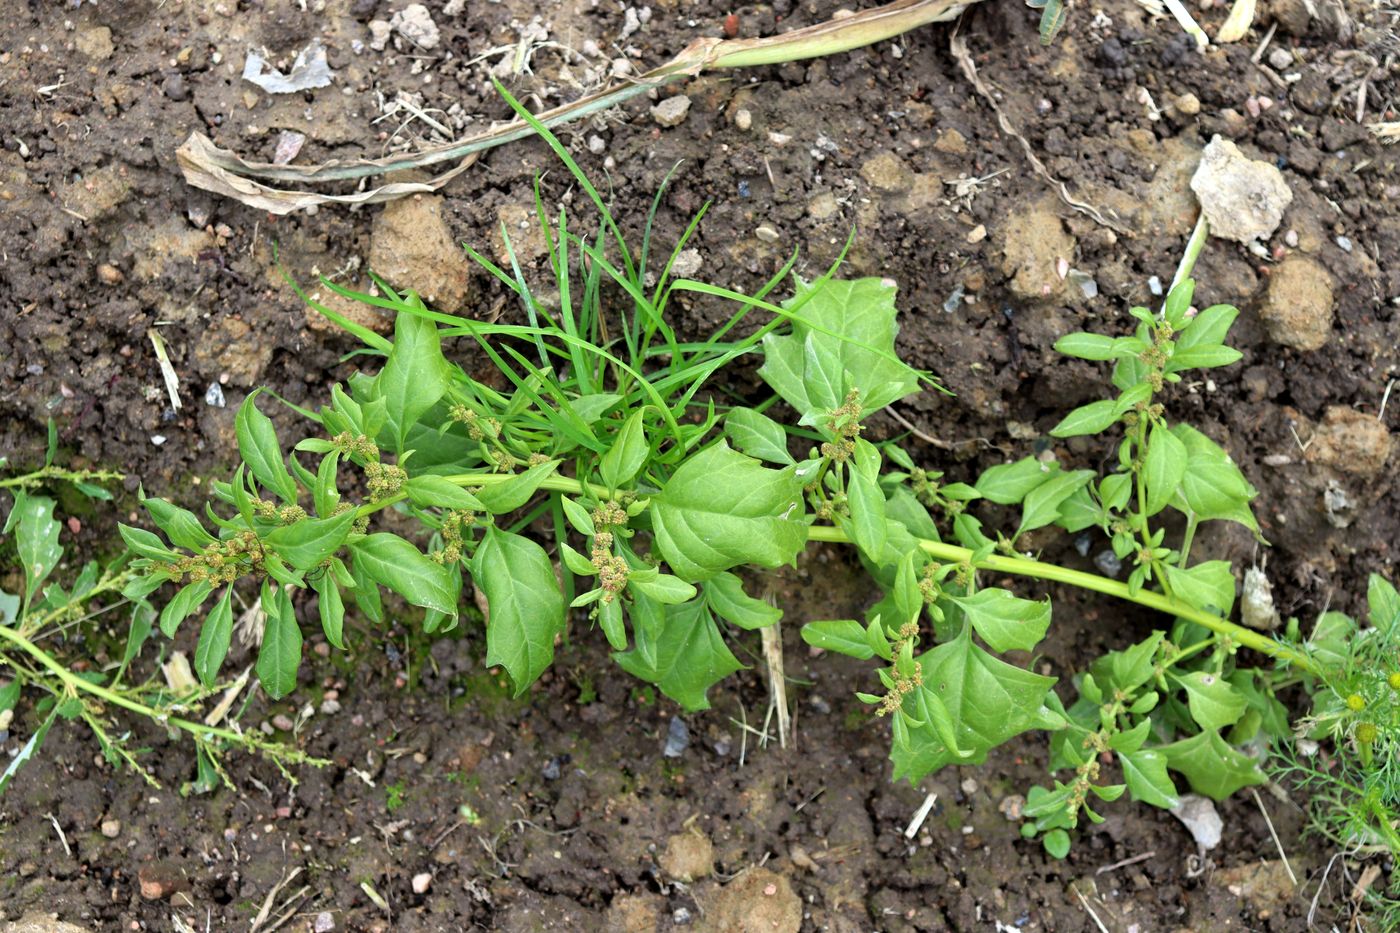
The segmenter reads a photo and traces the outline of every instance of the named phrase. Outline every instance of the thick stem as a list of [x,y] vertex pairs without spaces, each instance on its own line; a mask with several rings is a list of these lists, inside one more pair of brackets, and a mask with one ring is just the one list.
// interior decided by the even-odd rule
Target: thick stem
[[1189,277],[1202,250],[1209,237],[1209,224],[1203,211],[1199,216],[1172,281],[1173,288],[1183,280]]

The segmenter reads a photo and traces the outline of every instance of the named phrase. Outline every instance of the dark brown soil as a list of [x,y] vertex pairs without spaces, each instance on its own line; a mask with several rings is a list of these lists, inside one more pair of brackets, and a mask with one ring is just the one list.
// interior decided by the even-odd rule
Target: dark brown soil
[[[1257,805],[1246,794],[1222,806],[1227,840],[1193,876],[1190,837],[1169,814],[1121,804],[1060,863],[1020,837],[998,806],[1044,776],[1045,742],[1013,742],[981,769],[948,770],[916,787],[890,784],[885,731],[853,700],[866,669],[807,651],[789,624],[785,640],[798,726],[795,748],[757,747],[767,701],[755,644],[744,644],[755,667],[714,692],[715,710],[687,717],[691,746],[677,759],[661,755],[675,709],[613,669],[596,637],[580,629],[550,676],[518,703],[482,665],[479,626],[426,646],[404,631],[363,633],[352,659],[318,660],[294,703],[254,702],[250,724],[338,695],[338,712],[315,710],[294,740],[335,764],[297,772],[295,786],[264,761],[232,760],[237,791],[181,799],[194,770],[190,745],[146,735],[160,791],[106,767],[78,728],[59,729],[0,802],[0,921],[41,909],[93,930],[242,927],[289,871],[301,870],[276,903],[306,886],[289,929],[308,929],[328,910],[337,929],[724,929],[744,897],[761,900],[782,929],[839,930],[1299,930],[1332,850],[1299,837],[1304,801],[1262,796],[1304,886],[1293,899],[1241,898],[1228,870],[1279,857]],[[1308,27],[1291,1],[1264,4],[1248,41],[1196,55],[1170,19],[1154,21],[1132,0],[1073,7],[1065,34],[1048,49],[1036,42],[1037,13],[1009,0],[986,0],[960,24],[982,76],[1052,173],[1131,233],[1117,234],[1061,204],[959,73],[945,24],[845,56],[694,81],[687,120],[662,130],[641,102],[566,137],[595,179],[608,173],[624,225],[638,229],[655,187],[683,159],[657,219],[663,243],[707,200],[699,277],[742,289],[756,287],[797,247],[805,274],[818,273],[857,229],[847,273],[889,275],[901,285],[902,354],[939,375],[955,396],[924,394],[901,412],[950,448],[912,444],[925,463],[963,475],[1052,443],[1045,433],[1067,409],[1103,391],[1101,369],[1055,357],[1052,340],[1082,326],[1129,330],[1128,305],[1150,302],[1149,277],[1169,280],[1195,214],[1186,184],[1199,149],[1217,132],[1281,166],[1295,198],[1265,258],[1216,240],[1198,266],[1198,305],[1225,300],[1245,309],[1233,337],[1245,360],[1178,394],[1172,412],[1223,441],[1255,485],[1281,610],[1301,616],[1360,605],[1367,572],[1393,573],[1400,513],[1393,471],[1362,468],[1371,452],[1337,448],[1325,428],[1333,405],[1374,417],[1400,362],[1397,151],[1376,145],[1355,115],[1359,79],[1367,75],[1367,120],[1391,119],[1393,35],[1359,3],[1346,30],[1330,14]],[[277,274],[272,251],[303,282],[369,259],[374,208],[275,218],[185,187],[173,150],[195,128],[250,157],[268,158],[282,128],[310,136],[299,162],[380,152],[426,126],[381,116],[377,93],[420,92],[441,122],[456,103],[476,128],[505,114],[475,56],[514,42],[533,5],[472,3],[454,19],[430,3],[443,40],[430,55],[369,51],[367,22],[404,4],[363,0],[306,4],[129,0],[0,5],[0,204],[0,452],[21,463],[40,459],[50,417],[69,461],[119,467],[148,490],[194,504],[197,479],[227,468],[236,404],[262,383],[294,402],[317,403],[349,370],[350,341],[313,320]],[[539,171],[553,200],[566,192],[542,144],[520,143],[492,153],[446,188],[440,205],[454,238],[491,251],[501,222],[518,219]],[[579,49],[591,38],[609,59],[634,44],[648,65],[721,28],[728,6],[661,0],[639,32],[622,39],[619,5],[564,2],[539,9],[553,40]],[[1054,592],[1057,622],[1039,665],[1065,680],[1097,653],[1142,637],[1157,620],[1072,593]],[[1260,318],[1275,262],[1311,257],[1336,308],[1325,346],[1299,352]],[[779,586],[788,620],[858,612],[874,596],[842,552],[816,549]],[[288,57],[316,35],[328,45],[336,86],[274,99],[238,79],[250,44]],[[743,35],[826,19],[834,1],[736,8]],[[519,94],[573,95],[557,49],[542,48],[512,85]],[[660,865],[697,831],[712,841],[715,875],[684,884]],[[170,411],[146,330],[161,326],[186,404]],[[1282,89],[1250,58],[1274,18],[1283,23],[1268,49],[1294,52]],[[112,516],[84,514],[70,551],[100,552]],[[1249,538],[1219,532],[1198,547],[1243,563],[1255,555]],[[498,286],[476,273],[471,308],[514,315]],[[702,303],[678,308],[684,330],[702,335],[724,310]],[[914,841],[901,833],[928,791],[939,803]],[[1094,298],[1054,272],[1060,258],[1098,283]],[[1092,466],[1112,452],[1070,442],[1062,456]],[[1319,923],[1349,894],[1334,881],[1322,894]],[[142,897],[141,879],[172,891],[161,900]],[[3,746],[13,754],[30,727],[21,721]],[[204,402],[210,384],[221,382],[226,408]],[[1213,31],[1226,12],[1199,13]],[[1080,560],[1063,541],[1051,555]]]

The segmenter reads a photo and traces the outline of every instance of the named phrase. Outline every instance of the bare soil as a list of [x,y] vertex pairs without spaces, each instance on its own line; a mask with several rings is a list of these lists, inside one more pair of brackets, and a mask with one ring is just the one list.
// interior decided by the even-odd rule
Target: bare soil
[[[1198,303],[1231,302],[1245,309],[1233,337],[1245,360],[1179,392],[1171,412],[1221,439],[1255,485],[1279,607],[1308,621],[1324,607],[1355,609],[1368,572],[1393,574],[1400,516],[1388,436],[1400,403],[1380,409],[1400,359],[1397,150],[1381,147],[1356,118],[1392,120],[1394,37],[1381,10],[1326,5],[1312,22],[1293,0],[1264,0],[1247,42],[1196,54],[1175,25],[1129,0],[1073,7],[1064,36],[1042,49],[1034,12],[1011,0],[986,0],[957,26],[1007,116],[1054,175],[1119,226],[1119,233],[1062,204],[964,78],[950,51],[951,23],[832,58],[700,79],[683,88],[693,104],[680,126],[659,127],[644,100],[563,134],[588,172],[609,180],[623,225],[639,230],[653,191],[680,162],[657,218],[660,241],[675,237],[705,202],[698,278],[753,289],[799,248],[799,272],[816,275],[857,231],[846,274],[889,276],[900,284],[901,352],[952,390],[903,403],[901,413],[942,444],[910,443],[925,465],[962,475],[1051,445],[1074,465],[1100,465],[1113,451],[1045,434],[1068,408],[1099,396],[1105,373],[1051,352],[1056,337],[1083,327],[1129,330],[1128,306],[1153,300],[1149,279],[1169,280],[1195,215],[1187,183],[1201,147],[1218,133],[1281,167],[1294,201],[1263,255],[1217,240],[1198,265]],[[1167,813],[1121,804],[1060,863],[1024,841],[1000,808],[1044,775],[1045,741],[1016,741],[979,769],[949,769],[915,787],[890,783],[885,730],[851,696],[866,685],[863,665],[813,654],[784,626],[798,731],[792,747],[759,746],[767,698],[756,641],[738,649],[752,667],[715,692],[715,709],[686,717],[691,743],[677,759],[662,754],[676,709],[614,670],[595,634],[578,627],[554,671],[520,702],[483,666],[479,625],[430,644],[399,625],[358,635],[351,659],[318,656],[293,702],[254,701],[248,724],[312,710],[291,740],[334,763],[286,778],[264,761],[233,759],[235,790],[182,798],[194,766],[191,748],[151,730],[147,760],[164,786],[155,790],[107,767],[78,728],[60,728],[0,802],[0,921],[42,910],[91,930],[242,927],[290,872],[301,870],[274,900],[300,892],[289,927],[361,930],[754,930],[1301,930],[1333,849],[1301,836],[1306,798],[1262,796],[1302,884],[1291,896],[1266,882],[1279,855],[1252,797],[1224,803],[1225,842],[1198,864],[1187,832]],[[307,283],[324,273],[358,285],[364,266],[401,258],[407,288],[433,277],[445,301],[482,316],[518,313],[499,287],[449,248],[452,240],[499,253],[502,222],[535,271],[525,219],[537,173],[551,201],[574,198],[543,145],[527,141],[491,153],[437,194],[404,205],[277,218],[185,187],[173,151],[196,128],[249,157],[271,158],[281,130],[307,134],[299,162],[386,152],[436,131],[390,104],[402,92],[451,132],[471,131],[507,114],[486,79],[538,16],[551,41],[592,58],[541,45],[507,82],[534,105],[558,103],[632,47],[640,70],[736,17],[740,35],[762,34],[829,18],[831,0],[739,7],[660,0],[630,36],[618,4],[475,2],[454,17],[429,4],[442,36],[436,48],[370,50],[369,20],[390,18],[402,2],[342,0],[308,4],[130,0],[82,4],[0,2],[0,451],[21,464],[40,459],[50,417],[69,462],[119,467],[129,475],[119,514],[130,512],[137,486],[194,505],[201,480],[228,468],[237,403],[264,383],[294,403],[315,403],[351,371],[352,342],[302,307],[276,267]],[[1097,653],[1141,639],[1160,619],[1052,588],[1057,622],[1037,666],[1066,680]],[[818,548],[775,581],[789,621],[859,612],[875,595],[844,552]],[[334,86],[274,97],[239,79],[250,45],[286,58],[317,36],[328,46]],[[115,518],[65,501],[70,552],[101,554]],[[171,410],[147,333],[158,326],[169,348],[185,405]],[[1219,531],[1197,546],[1239,564],[1261,558],[1249,537]],[[676,308],[684,331],[704,335],[727,310],[702,300]],[[1319,923],[1344,911],[1350,890],[1333,875],[1320,894]],[[928,792],[939,802],[915,839],[902,832]],[[1067,541],[1046,539],[1050,557],[1089,565]],[[22,720],[2,742],[12,755],[29,733]],[[1258,65],[1250,57],[1273,22],[1280,25]],[[1227,11],[1193,7],[1213,32]],[[758,384],[743,370],[731,374],[739,393]]]

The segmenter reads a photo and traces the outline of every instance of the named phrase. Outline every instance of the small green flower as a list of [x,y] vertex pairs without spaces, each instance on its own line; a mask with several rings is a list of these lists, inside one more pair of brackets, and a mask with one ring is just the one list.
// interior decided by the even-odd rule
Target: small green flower
[[1392,690],[1400,691],[1400,671],[1389,674],[1388,683]]
[[1363,745],[1370,745],[1375,742],[1378,734],[1378,730],[1375,724],[1368,722],[1362,722],[1356,726],[1355,734],[1356,740]]
[[1347,697],[1346,704],[1349,709],[1354,712],[1359,712],[1365,709],[1366,703],[1364,699],[1358,694],[1354,693]]

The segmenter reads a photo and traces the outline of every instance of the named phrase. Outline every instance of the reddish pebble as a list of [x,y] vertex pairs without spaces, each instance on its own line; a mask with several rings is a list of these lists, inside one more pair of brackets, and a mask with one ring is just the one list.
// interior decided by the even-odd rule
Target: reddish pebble
[[734,13],[730,13],[724,18],[723,25],[723,29],[724,35],[728,38],[734,38],[738,35],[739,27],[739,19],[738,15]]

